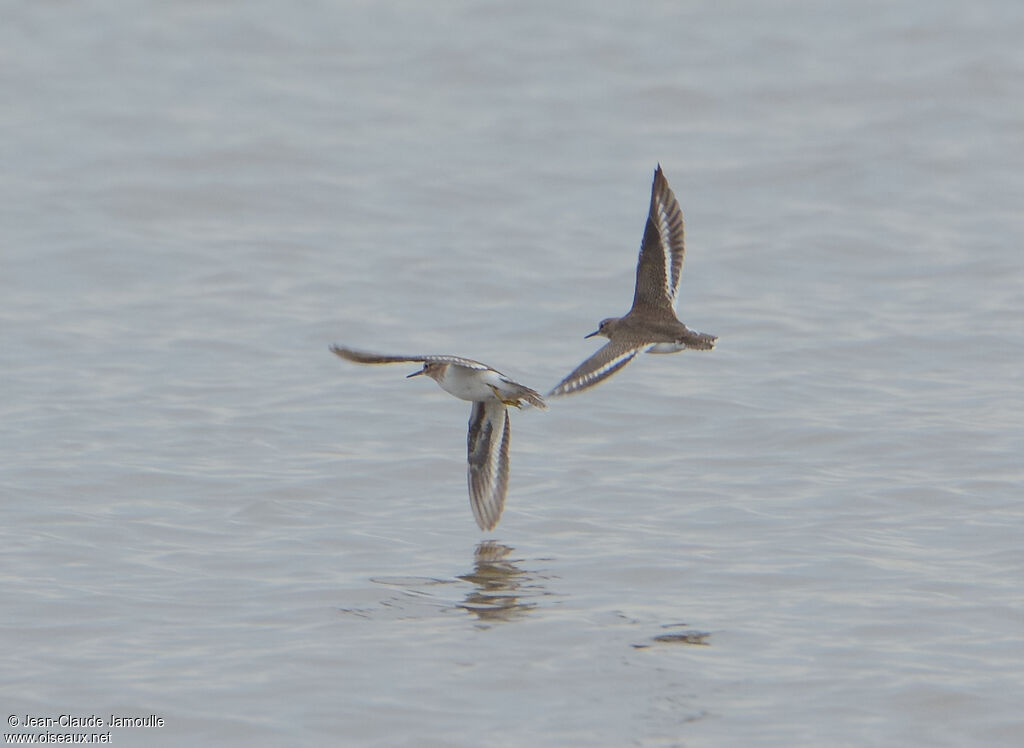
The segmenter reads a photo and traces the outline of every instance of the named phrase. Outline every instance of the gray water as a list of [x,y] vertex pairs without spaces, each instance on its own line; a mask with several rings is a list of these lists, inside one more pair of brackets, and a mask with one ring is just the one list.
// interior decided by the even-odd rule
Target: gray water
[[[1024,731],[1024,402],[1020,374],[1024,358],[1024,46],[1024,6],[1017,2],[681,3],[124,3],[9,3],[0,30],[0,460],[1,702],[12,735],[28,717],[100,716],[113,745],[708,746],[1020,745]],[[721,336],[715,352],[642,357],[597,389],[512,415],[512,478],[505,517],[493,534],[475,528],[464,485],[467,407],[404,367],[358,367],[329,355],[330,342],[387,353],[452,353],[480,359],[545,392],[599,345],[582,336],[628,307],[653,168],[660,161],[688,221],[679,317],[693,328]],[[109,727],[110,715],[163,718],[163,727]]]

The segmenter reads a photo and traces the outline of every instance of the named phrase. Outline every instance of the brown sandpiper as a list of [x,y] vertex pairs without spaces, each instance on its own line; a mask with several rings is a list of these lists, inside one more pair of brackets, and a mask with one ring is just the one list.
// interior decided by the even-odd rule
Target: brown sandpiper
[[597,384],[621,369],[641,352],[658,353],[674,353],[685,349],[708,350],[714,348],[717,336],[691,330],[676,317],[675,308],[684,256],[684,224],[681,210],[659,164],[655,171],[648,216],[638,259],[633,305],[625,316],[601,320],[598,330],[584,337],[599,335],[609,338],[609,342],[564,378],[547,396],[557,396],[581,391]]

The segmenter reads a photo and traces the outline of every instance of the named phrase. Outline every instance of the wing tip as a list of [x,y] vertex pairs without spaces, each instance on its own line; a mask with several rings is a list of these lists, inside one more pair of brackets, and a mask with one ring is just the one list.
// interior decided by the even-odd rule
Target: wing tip
[[329,344],[329,351],[341,358],[348,360],[352,360],[350,357],[352,352],[351,350],[338,345],[335,343]]

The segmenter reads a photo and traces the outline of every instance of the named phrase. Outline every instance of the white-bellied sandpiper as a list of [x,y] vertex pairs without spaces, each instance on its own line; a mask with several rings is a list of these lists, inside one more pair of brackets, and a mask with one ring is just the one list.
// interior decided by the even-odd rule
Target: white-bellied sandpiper
[[423,364],[423,368],[407,376],[425,375],[437,381],[441,388],[458,398],[472,402],[468,433],[468,483],[471,506],[477,523],[482,530],[492,530],[498,523],[504,507],[509,477],[509,442],[510,430],[507,406],[522,407],[524,401],[537,408],[546,408],[543,398],[535,391],[512,380],[491,367],[471,359],[445,355],[393,356],[368,353],[333,345],[330,350],[341,358],[363,364],[381,364],[414,362]]

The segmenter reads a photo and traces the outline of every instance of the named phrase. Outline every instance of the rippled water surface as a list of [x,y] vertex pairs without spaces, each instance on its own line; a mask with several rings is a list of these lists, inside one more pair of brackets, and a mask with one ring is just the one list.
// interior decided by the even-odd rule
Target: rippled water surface
[[[113,745],[672,745],[705,746],[1018,745],[1024,730],[1024,401],[1020,375],[1024,361],[1024,150],[1024,8],[1018,3],[614,3],[167,3],[99,3],[24,3],[8,9],[0,29],[0,352],[0,580],[4,589],[0,693],[11,732],[29,716],[159,716],[164,726],[108,727]],[[582,336],[628,307],[654,165],[660,161],[688,220],[680,315],[693,328],[721,336],[715,352],[642,357],[595,390],[512,415],[512,479],[506,513],[493,534],[476,530],[465,493],[465,439],[469,409],[405,367],[358,367],[329,355],[332,341],[387,353],[447,352],[480,359],[543,391],[598,347]]]

